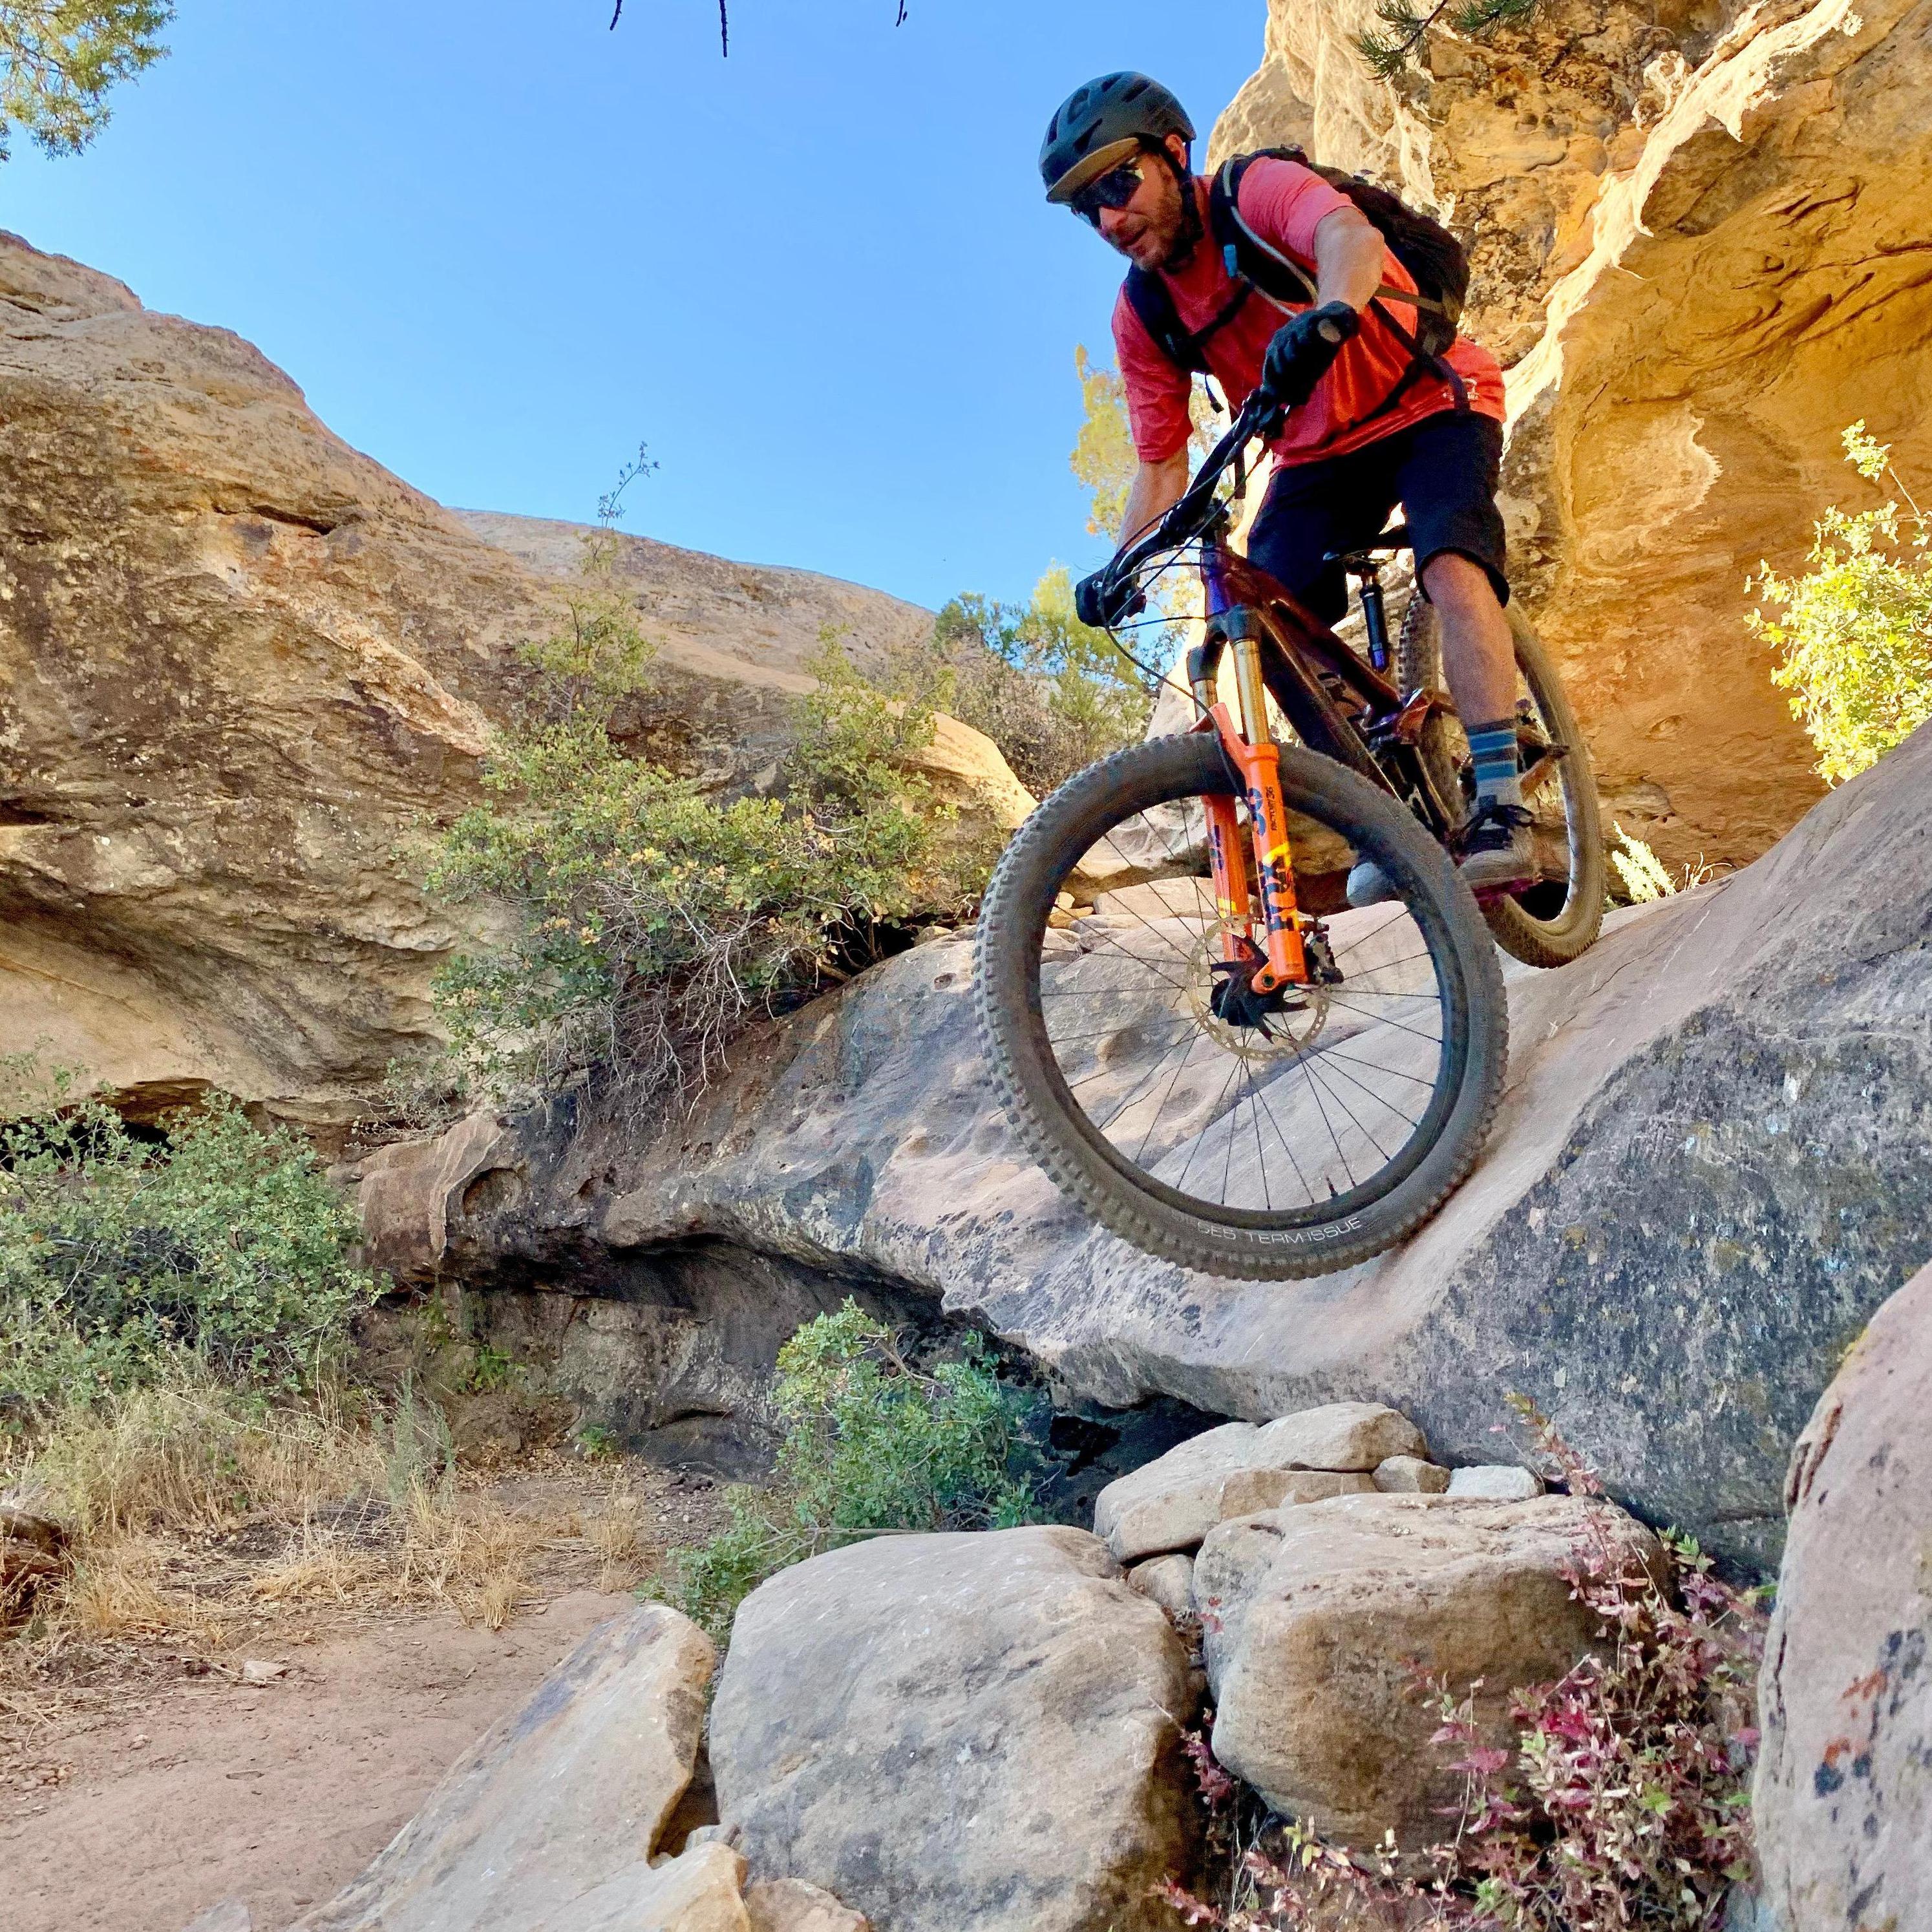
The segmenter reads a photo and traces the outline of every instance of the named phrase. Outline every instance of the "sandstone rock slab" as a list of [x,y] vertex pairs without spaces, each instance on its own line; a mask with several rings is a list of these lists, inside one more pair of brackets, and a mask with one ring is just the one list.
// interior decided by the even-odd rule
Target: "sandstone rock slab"
[[842,1270],[980,1321],[1036,1356],[1076,1400],[1126,1409],[1162,1395],[1258,1424],[1327,1401],[1376,1398],[1412,1417],[1443,1463],[1492,1460],[1510,1390],[1533,1396],[1611,1489],[1646,1520],[1677,1524],[1730,1562],[1775,1568],[1788,1447],[1870,1313],[1925,1256],[1931,1129],[1932,866],[1922,802],[1932,787],[1932,729],[1923,729],[1875,768],[1832,792],[1767,858],[1720,882],[1614,920],[1598,946],[1567,969],[1510,974],[1510,1079],[1484,1160],[1438,1216],[1402,1247],[1347,1272],[1310,1282],[1258,1285],[1211,1278],[1150,1259],[1094,1229],[1025,1156],[988,1087],[972,1014],[970,944],[963,938],[916,947],[770,1030],[684,1124],[652,1133],[591,1112],[519,1121],[527,1192],[512,1209],[461,1206],[447,1232],[452,1262],[479,1280],[604,1279],[614,1321],[640,1273],[733,1248],[784,1265]]
[[1527,1500],[1544,1493],[1544,1483],[1533,1472],[1518,1466],[1491,1464],[1468,1466],[1450,1471],[1445,1492],[1450,1497],[1508,1502]]
[[722,1819],[761,1878],[796,1877],[821,1887],[890,1932],[1148,1932],[1165,1923],[1150,1894],[1159,1877],[1189,1866],[1192,1826],[1178,1753],[1191,1709],[1185,1652],[1161,1610],[1127,1587],[1099,1540],[1068,1528],[1030,1528],[982,1534],[878,1537],[793,1567],[761,1586],[740,1609],[712,1714],[710,1743]]
[[1410,1660],[1459,1688],[1481,1679],[1478,1720],[1500,1730],[1512,1690],[1559,1676],[1592,1647],[1596,1620],[1572,1598],[1564,1573],[1593,1515],[1648,1564],[1661,1563],[1661,1550],[1648,1532],[1609,1505],[1556,1496],[1506,1504],[1378,1493],[1275,1512],[1221,1526],[1202,1546],[1193,1580],[1216,1712],[1212,1742],[1218,1759],[1281,1809],[1340,1841],[1367,1848],[1391,1828],[1404,1848],[1416,1848],[1440,1834],[1439,1808],[1455,1800],[1461,1781],[1427,1743],[1436,1720],[1413,1693]]
[[[1227,1519],[1370,1488],[1371,1480],[1352,1471],[1305,1467],[1291,1460],[1304,1438],[1270,1438],[1270,1430],[1235,1423],[1206,1431],[1106,1486],[1096,1502],[1095,1531],[1106,1540],[1116,1560],[1127,1564],[1157,1553],[1194,1548],[1214,1525]],[[1318,1446],[1345,1448],[1340,1436],[1305,1438]]]
[[1760,1683],[1761,1750],[1753,1799],[1767,1905],[1792,1931],[1932,1924],[1932,1850],[1925,1829],[1932,1809],[1932,1268],[1920,1270],[1882,1307],[1826,1392],[1794,1452],[1790,1480],[1791,1524]]
[[1372,1474],[1376,1490],[1389,1493],[1442,1494],[1450,1490],[1450,1472],[1414,1455],[1396,1455],[1378,1465]]
[[[613,1916],[647,1891],[646,1860],[692,1775],[715,1653],[709,1640],[688,1619],[662,1606],[650,1606],[598,1628],[546,1678],[522,1708],[494,1726],[452,1769],[422,1808],[371,1864],[332,1900],[302,1918],[295,1932],[526,1932],[541,1924],[564,1932],[640,1927],[640,1920]],[[681,1932],[742,1932],[742,1908],[737,1919],[693,1918]],[[700,1901],[715,1893],[705,1868],[687,1868],[689,1900]]]
[[749,1886],[744,1894],[752,1932],[869,1932],[868,1922],[822,1888],[795,1879],[761,1881]]

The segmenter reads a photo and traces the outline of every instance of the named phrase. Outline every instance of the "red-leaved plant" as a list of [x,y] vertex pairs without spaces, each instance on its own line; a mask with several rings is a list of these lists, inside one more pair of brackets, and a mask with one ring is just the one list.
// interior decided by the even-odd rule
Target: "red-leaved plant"
[[[1328,1844],[1293,1821],[1246,1818],[1240,1789],[1213,1757],[1204,1732],[1187,1743],[1208,1818],[1210,1862],[1230,1874],[1224,1904],[1210,1904],[1171,1883],[1162,1892],[1187,1925],[1262,1932],[1344,1923],[1417,1932],[1469,1932],[1496,1926],[1535,1932],[1705,1932],[1718,1924],[1728,1888],[1750,1878],[1754,1864],[1748,1780],[1759,1738],[1751,1721],[1765,1619],[1762,1591],[1736,1589],[1714,1576],[1709,1558],[1687,1536],[1664,1534],[1675,1574],[1654,1577],[1610,1532],[1607,1521],[1593,1521],[1575,1546],[1566,1574],[1574,1595],[1597,1615],[1600,1646],[1556,1682],[1525,1690],[1511,1702],[1511,1747],[1492,1744],[1474,1720],[1474,1693],[1418,1672],[1417,1688],[1441,1720],[1431,1741],[1464,1782],[1450,1833],[1418,1857],[1399,1858],[1391,1838],[1370,1851]],[[1604,1486],[1540,1411],[1517,1400],[1540,1448],[1572,1494],[1601,1496]]]

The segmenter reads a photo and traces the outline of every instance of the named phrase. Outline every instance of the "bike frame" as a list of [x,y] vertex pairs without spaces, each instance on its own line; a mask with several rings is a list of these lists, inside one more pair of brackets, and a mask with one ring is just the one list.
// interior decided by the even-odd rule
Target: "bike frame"
[[[1406,804],[1438,840],[1446,842],[1456,818],[1451,801],[1442,799],[1416,746],[1430,715],[1447,703],[1433,692],[1403,694],[1376,667],[1388,662],[1380,590],[1372,561],[1363,566],[1364,607],[1375,663],[1366,662],[1273,578],[1227,547],[1226,510],[1203,533],[1201,572],[1206,603],[1204,640],[1189,652],[1186,677],[1202,718],[1196,730],[1215,731],[1246,796],[1266,939],[1266,961],[1256,969],[1250,983],[1262,994],[1310,979],[1294,886],[1288,817],[1279,784],[1279,754],[1267,712],[1270,698],[1303,744],[1347,766]],[[1222,956],[1232,962],[1243,958],[1233,923],[1252,916],[1240,821],[1232,800],[1216,797],[1206,801],[1216,907],[1226,922]],[[1219,696],[1220,668],[1232,650],[1238,718]]]

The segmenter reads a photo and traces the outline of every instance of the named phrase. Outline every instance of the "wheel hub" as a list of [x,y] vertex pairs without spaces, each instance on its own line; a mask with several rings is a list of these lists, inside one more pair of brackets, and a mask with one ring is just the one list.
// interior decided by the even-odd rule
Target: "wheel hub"
[[1220,1046],[1246,1060],[1290,1059],[1306,1052],[1323,1029],[1328,1012],[1328,994],[1324,986],[1286,985],[1265,994],[1253,987],[1254,976],[1267,962],[1244,922],[1222,920],[1205,925],[1191,952],[1187,997],[1198,1027]]

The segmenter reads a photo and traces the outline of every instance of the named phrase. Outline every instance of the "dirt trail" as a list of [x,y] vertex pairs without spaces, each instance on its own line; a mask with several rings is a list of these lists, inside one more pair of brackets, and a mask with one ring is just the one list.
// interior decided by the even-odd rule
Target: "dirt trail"
[[[510,1623],[496,1634],[444,1606],[314,1606],[250,1625],[212,1649],[186,1631],[100,1646],[40,1692],[0,1700],[0,1921],[9,1932],[179,1932],[203,1910],[230,1896],[247,1900],[258,1932],[277,1932],[352,1877],[395,1834],[458,1756],[598,1623],[635,1603],[578,1528],[610,1478],[521,1470],[488,1486],[491,1498],[544,1526]],[[631,1486],[641,1545],[623,1584],[654,1567],[666,1549],[708,1534],[718,1510],[711,1486],[639,1470]]]
[[248,1900],[260,1932],[274,1932],[347,1880],[393,1835],[462,1750],[511,1707],[596,1624],[630,1608],[633,1599],[587,1589],[571,1592],[496,1634],[434,1612],[274,1649],[287,1674],[257,1688],[210,1671],[111,1711],[58,1724],[37,1738],[35,1754],[62,1781],[8,1794],[0,1816],[0,1868],[6,1870],[10,1932],[176,1932],[206,1907],[232,1894]]

